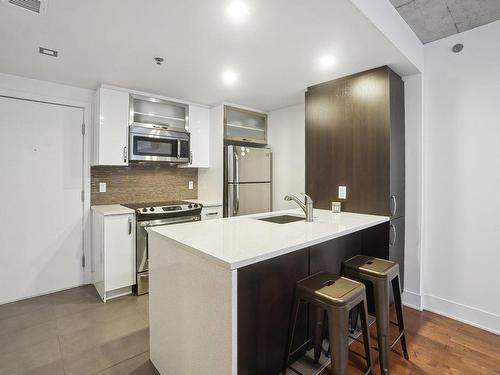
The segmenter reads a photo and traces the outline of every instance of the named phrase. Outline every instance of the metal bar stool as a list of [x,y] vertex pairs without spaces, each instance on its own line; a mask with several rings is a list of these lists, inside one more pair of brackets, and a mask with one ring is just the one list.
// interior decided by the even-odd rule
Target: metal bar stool
[[[347,375],[348,371],[349,333],[349,314],[352,309],[360,307],[361,321],[365,354],[364,358],[367,364],[368,369],[364,374],[373,374],[370,350],[370,340],[368,328],[368,318],[365,286],[359,282],[327,272],[321,272],[297,282],[296,286],[289,337],[287,344],[287,351],[284,362],[282,375],[285,375],[289,364],[290,357],[309,344],[311,339],[292,351],[293,342],[299,309],[301,302],[310,303],[323,311],[327,312],[332,363],[331,367],[333,375]],[[323,314],[317,313],[317,319],[321,319]]]
[[[400,340],[405,360],[409,359],[406,342],[401,297],[399,274],[399,266],[397,263],[369,256],[359,255],[343,262],[343,274],[354,279],[370,282],[373,286],[374,300],[378,341],[378,348],[380,360],[381,374],[389,374],[389,352]],[[389,333],[390,289],[392,283],[392,286],[397,317],[398,322],[399,334],[392,344],[388,344]]]

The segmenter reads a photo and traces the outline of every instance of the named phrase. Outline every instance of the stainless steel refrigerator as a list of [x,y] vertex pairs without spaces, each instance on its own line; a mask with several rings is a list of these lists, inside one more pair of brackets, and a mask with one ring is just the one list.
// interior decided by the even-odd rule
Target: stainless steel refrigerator
[[272,151],[268,148],[258,148],[243,146],[230,145],[224,147],[224,217],[237,216],[257,213],[268,212],[272,210]]

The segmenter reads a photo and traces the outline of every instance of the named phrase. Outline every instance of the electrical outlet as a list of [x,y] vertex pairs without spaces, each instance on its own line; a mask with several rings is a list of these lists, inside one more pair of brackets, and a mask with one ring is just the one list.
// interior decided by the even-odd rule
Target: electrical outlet
[[104,182],[100,182],[99,185],[99,192],[101,193],[105,193],[107,189],[107,184]]
[[188,185],[188,189],[192,190],[193,188],[194,190],[194,183],[193,181],[189,181]]
[[347,195],[347,190],[346,186],[339,186],[338,189],[338,199],[346,199]]

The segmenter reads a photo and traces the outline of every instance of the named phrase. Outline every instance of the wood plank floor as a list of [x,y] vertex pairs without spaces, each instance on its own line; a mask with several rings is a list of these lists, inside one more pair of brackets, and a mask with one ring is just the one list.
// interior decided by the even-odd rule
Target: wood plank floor
[[[127,296],[102,304],[91,285],[0,306],[0,375],[30,374],[71,375],[77,374],[126,375],[158,375],[149,359],[148,296]],[[391,353],[391,374],[500,374],[500,336],[495,335],[429,312],[420,312],[406,308],[405,313],[410,361],[406,361],[396,353]],[[354,355],[350,355],[350,374],[363,374],[363,361]],[[371,351],[375,360],[375,372],[379,375],[377,352]],[[356,342],[351,348],[362,353],[362,346]],[[372,346],[376,345],[376,334],[372,326]]]
[[[485,331],[459,322],[427,311],[422,312],[405,307],[404,312],[408,348],[410,360],[406,361],[401,355],[401,348],[398,344],[390,355],[390,366],[391,374],[403,375],[432,374],[466,374],[473,375],[500,374],[500,336]],[[349,374],[363,374],[365,367],[364,361],[351,353]],[[380,374],[377,350],[372,350],[372,357],[375,362],[374,369],[376,375]],[[375,325],[370,327],[372,348],[377,346]],[[350,348],[363,355],[364,351],[362,344],[355,342]],[[391,333],[393,338],[397,336],[397,327],[391,326]],[[329,369],[324,371],[321,375],[330,375]],[[394,310],[391,317],[392,321],[396,321]]]

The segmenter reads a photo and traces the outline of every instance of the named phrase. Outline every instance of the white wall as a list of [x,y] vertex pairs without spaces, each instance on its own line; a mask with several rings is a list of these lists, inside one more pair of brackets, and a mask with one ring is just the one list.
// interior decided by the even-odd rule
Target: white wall
[[405,190],[405,288],[403,296],[404,303],[417,309],[421,309],[421,230],[422,161],[422,109],[423,101],[422,74],[403,77],[405,85],[405,166],[406,173]]
[[268,114],[269,140],[269,144],[273,151],[273,209],[278,210],[297,207],[296,203],[284,201],[284,196],[289,193],[297,194],[305,192],[305,103],[296,105],[273,111]]
[[[93,91],[85,89],[43,81],[5,74],[0,73],[0,95],[10,96],[18,98],[50,102],[81,107],[84,109],[84,116],[87,129],[91,128]],[[84,186],[85,192],[84,215],[84,248],[87,264],[84,275],[84,280],[89,283],[91,278],[90,232],[90,165],[89,161],[90,151],[90,143],[91,135],[88,130],[84,138]],[[50,266],[58,267],[57,260]],[[46,215],[51,215],[48,210]],[[1,278],[0,276],[0,281],[5,284]]]
[[[500,280],[498,272],[500,261],[500,51],[497,47],[500,34],[500,21],[426,45],[425,51],[424,106],[424,197],[423,288],[425,308],[466,321],[500,333]],[[452,46],[459,42],[464,44],[464,50],[459,54],[451,53]]]

